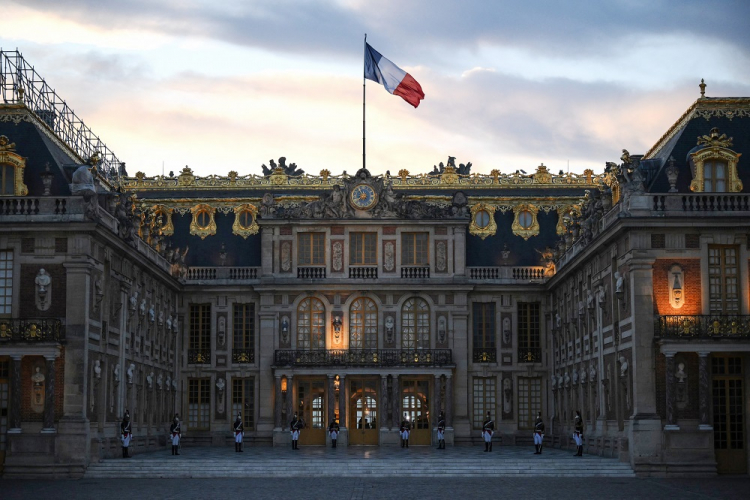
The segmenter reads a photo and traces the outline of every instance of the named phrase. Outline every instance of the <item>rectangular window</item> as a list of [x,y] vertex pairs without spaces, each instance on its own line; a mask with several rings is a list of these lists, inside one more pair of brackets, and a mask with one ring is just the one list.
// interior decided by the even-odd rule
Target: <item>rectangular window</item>
[[210,363],[211,337],[211,308],[210,304],[190,304],[190,309],[189,318],[190,322],[189,341],[188,350],[192,351],[189,355],[189,362]]
[[11,165],[0,165],[0,187],[1,191],[0,194],[5,195],[15,195],[15,167]]
[[727,166],[725,162],[717,161],[706,161],[704,164],[704,192],[726,192],[726,174]]
[[425,232],[418,233],[402,233],[402,243],[401,248],[402,252],[401,259],[401,265],[425,266],[429,264],[428,244],[429,238],[429,234]]
[[376,250],[377,246],[377,233],[371,233],[355,232],[357,233],[350,233],[350,245],[349,249],[350,255],[350,265],[376,265],[377,254]]
[[241,413],[245,431],[254,430],[254,378],[240,378],[232,380],[232,421],[236,420],[236,416]]
[[188,379],[188,424],[190,429],[205,430],[209,430],[210,414],[210,379],[207,378],[203,379]]
[[254,363],[255,331],[255,307],[253,302],[246,304],[234,304],[233,309],[233,362],[250,363]]
[[532,378],[518,377],[518,421],[519,429],[532,429],[534,426],[535,417],[541,409],[541,378]]
[[308,233],[298,233],[298,265],[304,266],[309,265],[325,265],[325,233],[319,232],[312,232]]
[[739,314],[739,297],[738,262],[739,246],[708,245],[709,257],[708,267],[709,273],[709,301],[711,314]]
[[492,362],[496,361],[495,337],[495,302],[490,302],[484,303],[474,302],[472,310],[473,330],[473,340],[474,362]]
[[519,350],[518,354],[519,362],[541,362],[540,317],[540,302],[528,303],[518,302],[518,338]]
[[[495,419],[496,399],[496,379],[493,377],[483,378],[485,377],[474,377],[473,382],[473,427],[476,429],[482,429],[484,420],[489,410],[493,419]],[[495,420],[496,426],[497,429],[497,420]]]
[[12,298],[13,276],[13,252],[6,250],[0,250],[0,315],[12,315]]

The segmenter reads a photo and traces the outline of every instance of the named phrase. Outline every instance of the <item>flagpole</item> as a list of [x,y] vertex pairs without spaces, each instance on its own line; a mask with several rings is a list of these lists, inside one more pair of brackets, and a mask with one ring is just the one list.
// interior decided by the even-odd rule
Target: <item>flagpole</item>
[[[363,151],[362,158],[363,164],[363,169],[366,168],[366,161],[365,138],[366,137],[365,130],[365,100],[366,92],[365,94],[366,86],[366,72],[365,65],[363,59]],[[365,53],[367,49],[366,38],[367,36],[365,32],[364,39],[364,47]],[[366,59],[366,52],[365,54],[365,61]]]

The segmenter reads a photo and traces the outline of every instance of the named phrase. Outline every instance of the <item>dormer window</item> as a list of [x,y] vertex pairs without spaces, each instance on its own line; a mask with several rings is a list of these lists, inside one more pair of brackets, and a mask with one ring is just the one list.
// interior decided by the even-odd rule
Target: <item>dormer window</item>
[[690,186],[691,191],[699,193],[706,192],[742,192],[743,185],[737,174],[737,164],[741,154],[728,149],[732,146],[732,138],[720,133],[718,128],[713,128],[709,134],[698,138],[698,147],[687,156],[692,167],[693,179]]
[[726,192],[726,178],[727,166],[726,162],[714,160],[709,160],[704,162],[703,166],[704,192]]

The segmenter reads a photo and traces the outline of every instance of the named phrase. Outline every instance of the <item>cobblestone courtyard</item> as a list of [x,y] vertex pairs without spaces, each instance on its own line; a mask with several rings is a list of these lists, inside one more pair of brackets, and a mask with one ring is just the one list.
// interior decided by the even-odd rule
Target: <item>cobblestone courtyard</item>
[[707,498],[718,499],[747,499],[750,486],[750,477],[720,477],[711,479],[621,479],[591,478],[584,480],[570,478],[500,479],[376,478],[342,480],[325,478],[188,479],[184,480],[162,479],[133,480],[116,479],[41,481],[0,480],[0,497],[4,500],[25,500],[30,498],[91,500],[148,499],[255,499],[293,500],[310,499],[341,500],[364,499],[487,499],[503,498],[514,499],[569,499],[584,500],[589,498],[634,499],[665,499],[674,498],[682,500]]

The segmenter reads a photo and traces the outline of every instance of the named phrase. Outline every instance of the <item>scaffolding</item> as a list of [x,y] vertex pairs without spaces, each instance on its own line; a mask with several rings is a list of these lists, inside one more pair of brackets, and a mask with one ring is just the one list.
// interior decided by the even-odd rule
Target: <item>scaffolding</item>
[[83,122],[23,57],[19,50],[7,51],[0,49],[0,95],[4,104],[23,104],[30,110],[85,161],[95,156],[99,158],[97,173],[114,185],[119,185],[120,177],[126,175],[125,166],[91,129],[87,126]]

